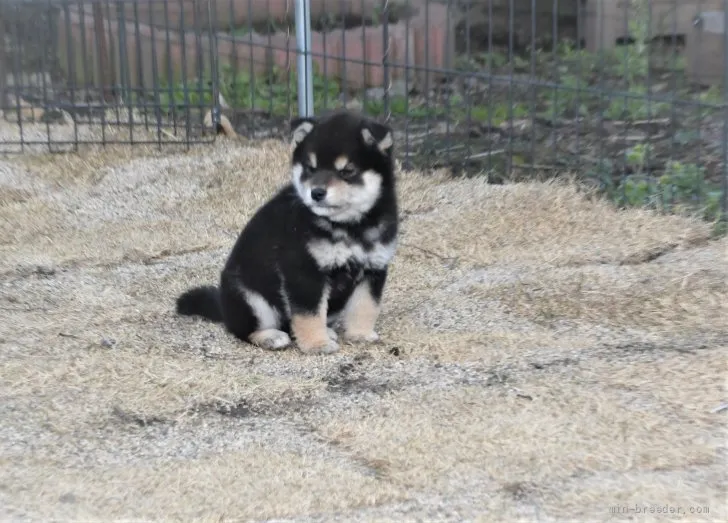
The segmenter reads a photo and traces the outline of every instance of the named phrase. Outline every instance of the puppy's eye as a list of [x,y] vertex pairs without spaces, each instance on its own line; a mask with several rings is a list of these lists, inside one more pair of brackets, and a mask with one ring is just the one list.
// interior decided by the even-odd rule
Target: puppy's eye
[[356,175],[357,173],[356,169],[353,166],[349,165],[340,170],[340,175],[345,178],[350,178]]

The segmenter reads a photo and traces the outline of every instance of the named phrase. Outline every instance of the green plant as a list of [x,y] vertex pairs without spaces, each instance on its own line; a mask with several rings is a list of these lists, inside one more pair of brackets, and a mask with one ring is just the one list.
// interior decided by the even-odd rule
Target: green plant
[[630,15],[628,26],[629,32],[633,39],[633,44],[615,48],[614,52],[621,70],[615,71],[624,75],[624,80],[630,85],[646,76],[649,66],[649,51],[650,23],[647,0],[634,0],[632,3],[633,11]]
[[474,53],[468,56],[460,56],[456,58],[455,64],[455,68],[460,71],[481,72],[491,69],[498,69],[506,65],[509,61],[506,54],[495,50],[491,52]]
[[560,80],[559,86],[550,93],[542,97],[542,103],[544,107],[540,114],[541,117],[550,120],[558,118],[567,117],[587,116],[589,112],[587,103],[592,97],[581,90],[585,87],[584,81],[579,79],[576,75],[570,74],[563,74]]
[[669,111],[669,105],[666,103],[648,100],[648,96],[647,89],[643,86],[633,86],[626,95],[620,98],[612,98],[604,111],[604,117],[611,120],[635,119],[645,119],[649,117],[657,117],[663,115]]
[[595,181],[599,190],[620,207],[646,207],[666,211],[697,214],[709,221],[717,221],[721,216],[721,209],[720,205],[722,193],[719,187],[706,181],[705,169],[697,164],[674,161],[667,162],[661,175],[655,176],[647,171],[647,166],[654,151],[650,144],[640,143],[625,152],[625,162],[632,172],[617,182],[614,175],[614,165],[610,160],[604,159],[599,162],[587,173],[587,177]]
[[[423,118],[439,116],[447,114],[445,106],[440,104],[436,105],[413,104],[406,96],[398,95],[389,97],[389,101],[388,111],[393,115],[406,116],[410,118]],[[374,116],[381,116],[385,114],[387,108],[384,99],[378,99],[366,98],[363,103],[363,110],[368,114]]]
[[[279,68],[274,67],[265,73],[251,75],[248,70],[234,71],[230,66],[223,66],[220,75],[220,92],[232,107],[240,109],[253,109],[260,110],[276,115],[288,115],[291,104],[296,104],[298,85],[293,76],[289,76]],[[314,96],[314,108],[317,112],[330,106],[337,101],[341,93],[341,88],[337,81],[320,75],[315,63],[313,80]]]
[[208,81],[191,83],[181,82],[174,84],[161,83],[158,92],[151,95],[153,101],[157,95],[159,98],[160,109],[168,113],[178,108],[187,106],[196,107],[203,107],[211,105],[212,101],[212,93],[208,86]]
[[700,101],[709,103],[714,104],[721,104],[726,102],[725,98],[721,89],[717,86],[711,86],[706,90],[700,93],[698,97]]
[[627,153],[627,162],[636,172],[625,177],[616,185],[612,175],[611,161],[601,165],[589,174],[598,180],[600,189],[611,200],[621,207],[646,207],[666,211],[697,214],[709,221],[714,221],[721,217],[720,201],[722,193],[719,188],[706,182],[704,168],[695,164],[671,161],[666,164],[663,174],[658,177],[648,175],[644,171],[650,148],[640,144]]
[[722,192],[719,188],[706,182],[704,168],[695,164],[670,161],[667,165],[664,173],[657,182],[663,191],[663,199],[666,204],[674,203],[682,209],[698,208],[705,219],[712,221],[720,217],[720,203]]
[[583,74],[597,71],[600,63],[600,56],[585,49],[577,49],[572,42],[566,41],[562,41],[557,44],[557,52],[561,66],[558,70],[563,73],[572,70],[576,70]]
[[455,118],[461,120],[470,120],[492,125],[498,126],[511,119],[518,119],[525,118],[530,115],[528,107],[523,104],[517,103],[510,104],[506,102],[500,103],[493,103],[489,105],[475,105],[468,107],[464,101],[458,97],[453,97],[449,104],[450,113]]
[[626,151],[626,161],[628,166],[632,167],[635,172],[642,174],[649,158],[653,151],[653,147],[649,144],[644,143],[640,143],[631,148]]
[[505,66],[509,61],[508,56],[504,53],[495,50],[489,53],[484,53],[482,61],[484,65],[486,65],[490,68],[497,69]]

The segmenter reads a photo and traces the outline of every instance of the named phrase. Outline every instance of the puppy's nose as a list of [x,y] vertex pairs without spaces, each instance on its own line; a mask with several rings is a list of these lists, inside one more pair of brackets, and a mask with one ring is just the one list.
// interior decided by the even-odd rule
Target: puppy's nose
[[316,187],[311,190],[311,196],[313,200],[319,202],[323,200],[326,196],[326,188]]

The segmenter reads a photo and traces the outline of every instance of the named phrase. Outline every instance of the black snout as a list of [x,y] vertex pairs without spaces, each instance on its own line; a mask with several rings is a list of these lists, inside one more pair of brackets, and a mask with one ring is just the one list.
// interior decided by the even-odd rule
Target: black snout
[[315,201],[319,202],[323,200],[326,196],[326,188],[316,187],[311,190],[311,198]]

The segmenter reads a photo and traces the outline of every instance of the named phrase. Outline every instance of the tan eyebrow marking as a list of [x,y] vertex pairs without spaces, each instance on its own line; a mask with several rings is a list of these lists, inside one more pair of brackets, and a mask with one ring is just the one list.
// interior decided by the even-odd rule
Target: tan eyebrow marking
[[342,155],[335,159],[334,165],[337,170],[341,170],[345,168],[349,163],[349,159],[346,155]]

